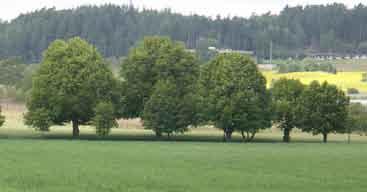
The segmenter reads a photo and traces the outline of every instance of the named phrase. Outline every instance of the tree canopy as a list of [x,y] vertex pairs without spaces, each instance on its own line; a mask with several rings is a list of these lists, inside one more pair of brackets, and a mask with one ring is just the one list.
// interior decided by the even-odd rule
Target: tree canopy
[[342,90],[338,89],[335,85],[331,85],[326,82],[321,84],[317,81],[313,81],[305,90],[302,95],[300,100],[302,123],[302,131],[310,132],[316,135],[321,133],[323,136],[323,141],[327,143],[327,138],[328,134],[333,133],[345,133],[348,125],[348,113],[349,99]]
[[[129,55],[122,63],[121,75],[123,82],[122,114],[126,118],[134,118],[141,117],[146,128],[154,130],[159,137],[163,133],[182,132],[186,130],[188,126],[193,124],[195,120],[195,109],[192,96],[195,90],[196,79],[199,75],[199,68],[195,55],[187,51],[182,43],[173,41],[169,38],[161,37],[147,37],[130,51]],[[159,112],[164,116],[158,117]],[[165,120],[161,118],[168,118]]]
[[266,80],[258,70],[254,62],[248,56],[232,53],[234,54],[221,54],[207,64],[203,66],[200,79],[200,87],[202,106],[202,120],[213,123],[215,127],[222,129],[224,132],[224,139],[229,140],[234,131],[239,131],[242,135],[244,140],[248,141],[252,140],[258,130],[270,127],[270,96],[266,88]]
[[67,41],[57,40],[52,43],[46,51],[40,67],[33,78],[33,84],[29,99],[27,103],[28,112],[25,117],[29,125],[44,129],[38,125],[49,126],[52,124],[62,124],[72,122],[73,126],[73,136],[79,136],[79,125],[89,123],[95,115],[95,107],[101,101],[111,101],[117,103],[118,99],[116,91],[117,83],[111,72],[105,64],[100,53],[92,46],[85,41],[79,38],[73,38]]
[[148,129],[154,130],[157,136],[161,136],[163,133],[167,133],[169,137],[172,133],[182,133],[188,130],[189,126],[195,125],[196,108],[195,105],[195,98],[193,94],[189,94],[181,96],[175,84],[168,80],[161,80],[155,85],[154,90],[152,95],[146,104],[144,108],[144,112],[142,117],[143,121],[144,127]]
[[158,35],[164,35],[185,43],[187,47],[201,49],[202,42],[207,40],[216,42],[215,45],[220,48],[228,48],[240,50],[250,50],[255,52],[258,58],[268,58],[270,50],[270,42],[273,42],[274,56],[283,58],[301,56],[308,52],[328,52],[348,54],[359,53],[367,54],[367,7],[361,4],[349,10],[345,4],[335,4],[286,7],[277,15],[272,14],[254,15],[248,18],[234,17],[220,17],[212,18],[196,15],[185,16],[175,13],[168,9],[160,11],[145,9],[139,9],[128,6],[105,5],[100,7],[94,6],[83,6],[73,9],[62,10],[50,9],[41,9],[37,11],[22,15],[9,22],[0,22],[0,58],[15,56],[19,56],[29,63],[41,61],[42,51],[47,48],[48,44],[57,39],[66,39],[76,36],[86,39],[98,48],[105,57],[126,55],[130,47],[145,36]]
[[271,90],[273,105],[274,120],[278,125],[284,132],[283,142],[290,142],[290,134],[291,130],[297,126],[300,126],[300,110],[299,112],[300,107],[298,107],[301,98],[300,98],[305,88],[305,87],[299,80],[287,79],[283,78],[276,81],[272,86]]
[[23,80],[24,74],[25,68],[26,70],[26,65],[22,64],[22,62],[17,58],[8,58],[10,59],[0,60],[0,84],[6,86],[16,86],[19,82]]

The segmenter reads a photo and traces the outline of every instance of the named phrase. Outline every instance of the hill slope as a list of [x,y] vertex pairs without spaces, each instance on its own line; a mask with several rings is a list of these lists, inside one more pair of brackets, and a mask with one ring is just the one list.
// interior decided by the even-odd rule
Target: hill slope
[[94,6],[85,6],[70,10],[42,9],[38,11],[20,16],[8,23],[0,23],[0,57],[21,56],[28,62],[36,62],[40,60],[42,51],[47,47],[50,42],[58,38],[69,38],[75,36],[81,36],[97,46],[100,51],[107,57],[125,55],[130,47],[138,40],[148,35],[165,35],[184,42],[190,48],[204,48],[210,46],[255,51],[258,57],[262,58],[268,56],[270,41],[273,41],[275,57],[285,57],[305,54],[305,50],[312,51],[348,53],[367,53],[367,7],[362,5],[351,9],[342,4],[325,5],[299,7],[287,7],[278,15],[267,14],[248,18],[211,18],[195,15],[189,16],[173,13],[169,10],[160,11],[148,10],[138,10],[133,7],[108,5],[98,7]]

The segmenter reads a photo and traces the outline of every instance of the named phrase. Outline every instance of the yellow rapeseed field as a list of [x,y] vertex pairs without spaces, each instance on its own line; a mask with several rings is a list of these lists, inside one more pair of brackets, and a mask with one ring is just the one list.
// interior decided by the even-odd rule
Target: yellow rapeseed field
[[270,87],[272,80],[276,80],[283,77],[290,79],[299,79],[302,83],[307,84],[315,80],[317,80],[321,82],[326,81],[331,84],[333,84],[344,90],[346,90],[349,88],[355,88],[359,90],[361,92],[367,93],[367,83],[362,82],[362,76],[363,72],[338,72],[337,74],[333,74],[322,72],[298,72],[292,73],[278,74],[277,72],[273,72],[269,71],[268,72],[264,71],[263,73],[266,78],[268,83],[268,87]]

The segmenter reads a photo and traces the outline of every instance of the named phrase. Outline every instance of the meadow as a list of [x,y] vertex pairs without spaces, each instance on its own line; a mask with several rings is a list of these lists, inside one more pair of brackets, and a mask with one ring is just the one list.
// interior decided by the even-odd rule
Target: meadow
[[155,192],[175,192],[198,191],[204,192],[243,191],[261,192],[266,191],[298,192],[320,191],[324,192],[331,191],[336,192],[341,191],[359,192],[366,190],[367,168],[364,163],[367,158],[366,146],[362,144],[272,144],[208,143],[186,142],[182,143],[172,142],[124,142],[86,141],[4,140],[0,140],[0,165],[2,174],[0,174],[0,192],[48,192],[52,191],[63,192],[75,191],[82,192],[98,192],[103,191],[118,192],[122,191],[137,192],[150,191]]
[[337,74],[333,74],[322,72],[302,72],[288,73],[282,74],[274,72],[268,71],[264,71],[263,73],[267,80],[269,87],[271,84],[272,80],[276,80],[280,78],[297,79],[299,79],[302,83],[307,84],[311,83],[312,81],[317,80],[321,82],[326,81],[337,86],[345,91],[349,88],[355,88],[359,90],[360,92],[367,93],[367,83],[363,82],[362,81],[362,76],[363,72],[338,72]]
[[[143,129],[140,120],[119,120],[119,128],[112,129],[111,135],[104,137],[96,136],[94,127],[82,126],[79,139],[72,139],[71,125],[52,127],[50,132],[40,133],[24,125],[23,116],[26,110],[24,105],[2,100],[2,108],[7,120],[0,131],[0,192],[67,192],[71,191],[86,192],[98,192],[102,191],[117,192],[123,191],[136,192],[185,192],[198,191],[203,192],[244,191],[263,192],[268,191],[291,192],[295,191],[304,192],[314,191],[327,192],[359,192],[367,189],[367,166],[365,166],[367,137],[355,134],[351,135],[351,144],[347,144],[347,134],[330,134],[328,144],[321,144],[322,136],[316,136],[296,130],[291,133],[292,143],[282,144],[282,132],[276,128],[264,130],[257,134],[254,143],[246,144],[241,142],[240,134],[235,133],[232,143],[222,143],[223,133],[219,130],[209,127],[196,128],[183,135],[175,135],[170,138],[157,139],[152,131]],[[367,87],[357,79],[362,75],[358,72],[342,72],[335,75],[323,73],[300,73],[278,74],[271,72],[264,72],[268,82],[281,77],[296,78],[307,84],[316,78],[320,81],[326,80],[344,89],[352,87],[367,92]]]

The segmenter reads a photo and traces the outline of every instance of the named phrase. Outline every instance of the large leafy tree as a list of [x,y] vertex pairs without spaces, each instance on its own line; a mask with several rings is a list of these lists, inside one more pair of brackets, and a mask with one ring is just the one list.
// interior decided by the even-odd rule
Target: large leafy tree
[[314,81],[306,88],[301,97],[300,103],[302,114],[301,113],[302,121],[302,127],[303,131],[312,133],[316,135],[321,133],[323,136],[323,140],[326,144],[327,140],[328,134],[333,133],[341,132],[345,132],[348,124],[348,115],[349,97],[346,96],[344,92],[336,87],[325,82],[321,84],[317,81]]
[[191,94],[186,94],[185,96],[181,96],[175,84],[168,80],[162,80],[157,82],[152,95],[146,104],[144,110],[143,117],[142,115],[144,126],[148,129],[154,130],[157,135],[161,137],[162,133],[167,133],[169,137],[172,133],[182,133],[188,130],[190,125],[196,125],[196,99],[195,95]]
[[300,125],[300,116],[298,104],[301,96],[305,87],[299,80],[289,79],[282,78],[282,79],[276,81],[273,85],[271,91],[273,103],[273,108],[274,120],[283,131],[284,132],[283,141],[288,143],[290,140],[290,133],[293,128]]
[[94,110],[97,104],[101,101],[108,101],[117,102],[117,97],[116,92],[117,82],[114,78],[111,72],[105,64],[99,52],[85,41],[77,37],[67,41],[57,40],[51,44],[45,52],[44,57],[39,69],[33,78],[33,84],[30,97],[27,103],[28,112],[25,116],[26,120],[30,126],[39,126],[39,122],[43,127],[38,128],[45,129],[52,124],[62,124],[72,122],[73,128],[73,136],[79,136],[79,125],[88,123],[95,114]]
[[201,74],[200,83],[201,100],[203,113],[201,117],[204,121],[215,124],[214,126],[223,130],[225,140],[230,140],[233,132],[238,130],[242,135],[244,140],[251,141],[259,129],[270,127],[270,99],[269,94],[266,88],[266,80],[258,70],[255,64],[250,57],[239,54],[231,53],[233,54],[221,54],[204,66]]
[[[121,75],[123,80],[123,89],[124,95],[122,99],[123,104],[122,113],[125,118],[137,118],[142,117],[146,128],[154,130],[159,137],[163,133],[181,132],[186,130],[187,126],[191,125],[194,119],[195,107],[191,107],[192,103],[186,101],[185,99],[193,95],[196,80],[199,75],[199,71],[197,61],[195,55],[187,51],[182,43],[173,41],[168,38],[162,37],[146,37],[138,46],[131,50],[128,56],[124,61],[122,65]],[[170,117],[180,121],[160,121],[155,114],[158,106],[162,107],[159,112],[165,113],[161,110],[165,109],[167,113],[171,112]],[[165,108],[174,104],[174,107]],[[169,86],[164,88],[162,84]],[[164,95],[168,97],[160,97]],[[171,126],[171,128],[166,127]]]

